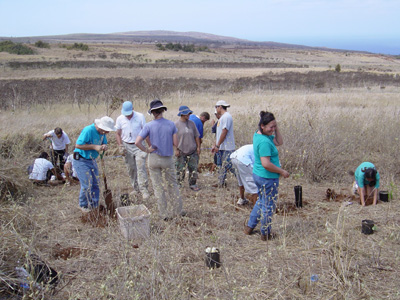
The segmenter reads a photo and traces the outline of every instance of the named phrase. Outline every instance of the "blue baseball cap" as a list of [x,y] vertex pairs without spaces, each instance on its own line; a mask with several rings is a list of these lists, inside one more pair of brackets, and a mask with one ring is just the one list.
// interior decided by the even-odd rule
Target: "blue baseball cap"
[[125,101],[122,106],[121,114],[127,116],[131,115],[133,112],[133,105],[131,101]]

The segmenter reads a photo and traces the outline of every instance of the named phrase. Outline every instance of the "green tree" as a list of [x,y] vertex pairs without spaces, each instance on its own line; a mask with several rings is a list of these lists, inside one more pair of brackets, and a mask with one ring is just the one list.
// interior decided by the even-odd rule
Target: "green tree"
[[336,73],[337,72],[341,72],[341,65],[339,64],[337,64],[335,68]]

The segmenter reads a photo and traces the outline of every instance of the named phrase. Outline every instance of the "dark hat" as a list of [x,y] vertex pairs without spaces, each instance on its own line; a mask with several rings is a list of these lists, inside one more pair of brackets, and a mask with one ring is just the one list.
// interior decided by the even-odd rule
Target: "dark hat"
[[153,100],[150,104],[150,109],[148,110],[148,114],[152,114],[150,113],[154,110],[156,110],[160,108],[165,108],[166,111],[167,109],[167,107],[163,105],[162,101],[157,99],[155,100]]
[[194,112],[190,110],[188,106],[181,106],[180,105],[179,110],[178,116],[184,115],[188,115],[193,113]]

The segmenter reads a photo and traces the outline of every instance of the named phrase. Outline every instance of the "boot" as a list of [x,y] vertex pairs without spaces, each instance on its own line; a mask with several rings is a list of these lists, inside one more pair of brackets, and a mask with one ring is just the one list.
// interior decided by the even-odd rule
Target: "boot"
[[253,228],[252,228],[248,226],[247,225],[247,221],[245,221],[244,226],[244,233],[247,235],[251,235],[253,232]]
[[261,234],[261,240],[264,241],[271,240],[275,238],[276,236],[277,235],[273,233],[269,233],[271,234],[265,235]]

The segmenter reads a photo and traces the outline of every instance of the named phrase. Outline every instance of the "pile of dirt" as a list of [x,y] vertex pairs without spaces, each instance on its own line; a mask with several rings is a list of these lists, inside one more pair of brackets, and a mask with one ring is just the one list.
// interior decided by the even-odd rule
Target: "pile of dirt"
[[85,255],[88,251],[88,249],[86,249],[78,247],[62,247],[58,242],[52,249],[52,254],[55,259],[61,259],[66,260],[72,258],[77,257],[81,255]]
[[88,213],[84,213],[80,218],[83,224],[90,224],[94,227],[98,227],[103,228],[109,225],[109,216],[107,211],[105,207],[101,205],[100,205],[98,209],[94,209]]
[[198,166],[198,173],[206,172],[207,171],[211,171],[213,166],[213,163],[200,163]]

